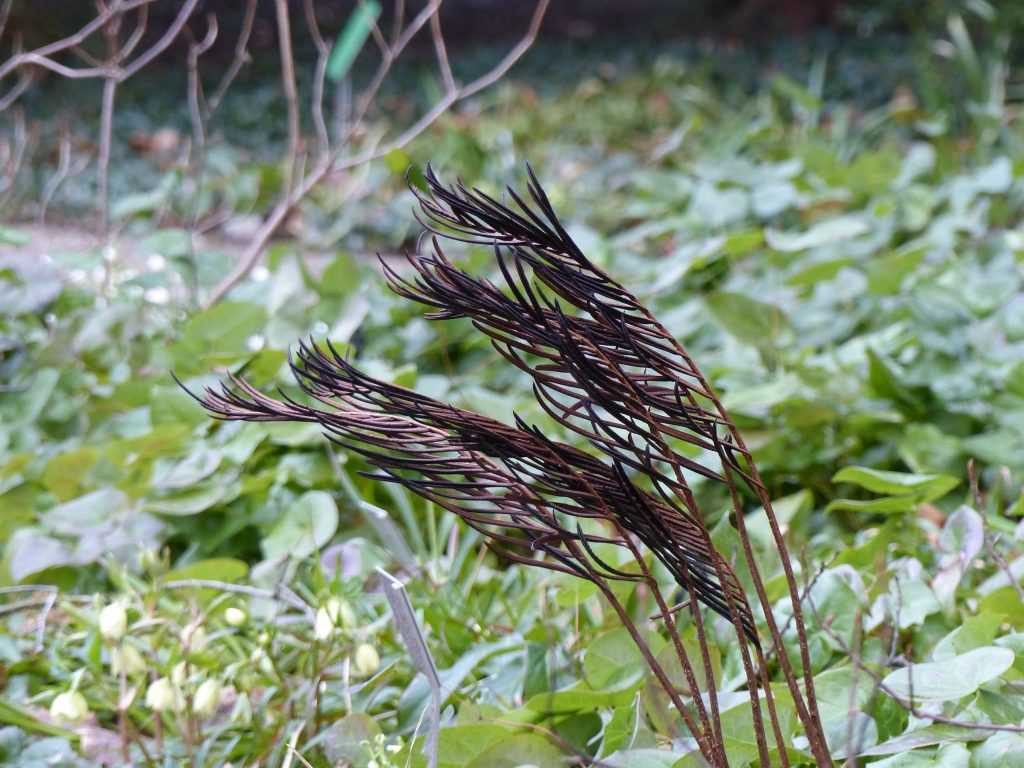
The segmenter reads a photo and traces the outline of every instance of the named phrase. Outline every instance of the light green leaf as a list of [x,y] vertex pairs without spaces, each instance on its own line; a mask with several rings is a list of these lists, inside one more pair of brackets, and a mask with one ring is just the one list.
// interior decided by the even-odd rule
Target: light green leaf
[[743,342],[757,346],[770,344],[789,328],[789,320],[783,311],[777,307],[739,293],[725,292],[716,292],[707,297],[706,302],[717,322],[731,334]]
[[885,685],[904,700],[909,700],[912,693],[914,701],[920,702],[957,700],[973,693],[984,684],[999,677],[1013,664],[1014,654],[1012,650],[993,646],[985,646],[943,661],[917,664],[894,671],[884,678]]
[[164,574],[163,579],[167,581],[203,579],[231,582],[243,579],[248,573],[249,569],[247,564],[239,560],[231,558],[212,558],[195,562]]
[[615,688],[634,683],[643,674],[645,667],[639,650],[626,629],[620,628],[601,635],[591,642],[587,649],[583,665],[584,676],[588,684],[595,689]]
[[942,497],[959,484],[960,480],[952,476],[936,474],[916,474],[877,470],[866,467],[848,466],[833,475],[832,481],[836,483],[852,483],[875,493],[893,496],[912,496],[917,502],[926,502]]
[[311,554],[330,541],[338,527],[338,511],[333,497],[324,491],[309,491],[297,499],[289,508],[264,540],[262,544],[264,555],[269,559],[290,556],[301,559]]
[[838,217],[821,222],[803,231],[793,233],[770,229],[765,230],[765,239],[768,245],[775,250],[783,252],[796,252],[821,246],[833,244],[865,234],[870,231],[870,226],[865,218],[851,215]]

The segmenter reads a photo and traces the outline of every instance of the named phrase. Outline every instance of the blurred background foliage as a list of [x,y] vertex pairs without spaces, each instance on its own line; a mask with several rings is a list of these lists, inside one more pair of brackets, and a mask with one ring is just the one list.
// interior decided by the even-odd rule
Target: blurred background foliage
[[[999,667],[1006,648],[1024,650],[1024,607],[1018,594],[1024,460],[1024,256],[1020,43],[1024,6],[981,1],[785,2],[766,25],[764,2],[651,4],[623,22],[621,4],[576,2],[556,10],[542,40],[500,86],[461,105],[406,148],[322,184],[287,220],[259,267],[222,302],[200,310],[204,293],[231,269],[240,245],[281,187],[285,115],[275,69],[256,55],[211,126],[205,171],[196,178],[180,158],[190,128],[175,60],[125,85],[119,98],[111,176],[113,246],[88,242],[96,195],[96,176],[88,169],[64,182],[41,224],[39,202],[56,167],[53,138],[68,124],[85,152],[95,139],[99,85],[45,79],[21,102],[34,140],[0,213],[0,586],[52,585],[70,594],[48,626],[46,651],[36,648],[34,614],[15,610],[0,638],[1,753],[33,766],[29,734],[49,733],[48,750],[83,744],[84,732],[57,728],[43,711],[68,686],[85,691],[97,733],[115,733],[127,679],[108,673],[111,656],[94,618],[104,592],[122,595],[151,680],[189,662],[182,689],[214,675],[235,694],[197,734],[167,713],[165,754],[195,761],[284,759],[290,735],[313,764],[404,765],[427,694],[374,586],[375,566],[403,569],[449,695],[446,765],[554,765],[573,750],[624,765],[686,765],[685,749],[597,597],[565,579],[510,569],[438,510],[360,476],[361,461],[332,451],[306,426],[215,424],[170,379],[171,370],[192,385],[213,384],[222,369],[241,370],[257,385],[292,390],[287,347],[306,335],[334,340],[372,374],[508,421],[514,412],[558,436],[527,386],[467,324],[432,324],[384,289],[373,254],[392,260],[420,236],[406,184],[427,163],[497,195],[532,163],[580,246],[651,306],[716,384],[751,445],[808,579],[818,563],[832,564],[813,590],[830,613],[818,619],[812,648],[838,750],[849,745],[849,644],[858,636],[882,675],[904,658],[937,661],[988,648],[983,666]],[[877,690],[856,703],[863,761],[918,749],[910,765],[968,765],[987,766],[1024,751],[1021,736],[938,726],[910,715]],[[1022,663],[1013,656],[996,680],[976,676],[938,700],[946,716],[1019,724]],[[496,4],[446,3],[458,71],[477,72],[495,40],[478,33]],[[324,648],[311,621],[281,624],[272,598],[284,583],[315,611],[333,596],[356,612]],[[404,62],[382,98],[400,115],[435,101],[439,86],[421,53]],[[24,37],[59,35],[52,3],[13,6]],[[353,692],[348,675],[357,645],[378,648],[384,672]],[[262,597],[165,586],[195,577],[253,586]],[[723,544],[730,542],[724,499],[696,484]],[[196,620],[210,627],[206,651],[195,654],[176,640]],[[125,709],[133,729],[154,732],[140,694]],[[489,253],[453,251],[477,274],[495,271]],[[221,616],[228,605],[244,605],[253,622],[238,629]],[[977,465],[977,494],[966,483],[969,460]],[[723,647],[723,668],[736,670],[736,654]],[[915,743],[907,725],[934,729]],[[274,49],[273,30],[253,43]]]

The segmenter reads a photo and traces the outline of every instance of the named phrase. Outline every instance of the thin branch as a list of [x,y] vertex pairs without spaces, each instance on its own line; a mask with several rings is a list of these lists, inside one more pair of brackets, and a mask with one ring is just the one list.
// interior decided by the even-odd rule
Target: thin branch
[[90,158],[86,155],[81,156],[76,164],[72,164],[72,137],[67,120],[63,120],[60,129],[60,140],[58,152],[58,166],[54,175],[46,182],[41,196],[40,207],[37,220],[40,226],[44,225],[47,212],[50,204],[65,180],[82,172],[89,166]]
[[311,112],[318,139],[318,154],[322,156],[328,153],[330,149],[328,131],[324,114],[324,97],[326,73],[330,52],[330,48],[321,33],[317,20],[313,0],[304,0],[304,10],[307,26],[317,51],[317,58],[313,82]]
[[[0,66],[0,80],[4,79],[12,72],[26,64],[43,64],[47,57],[79,45],[104,26],[117,15],[135,8],[155,2],[155,0],[114,0],[103,12],[75,33],[65,38],[53,42],[36,49],[13,56]],[[92,72],[89,76],[95,77],[104,76],[104,72]]]
[[431,18],[431,36],[444,86],[446,92],[453,92],[458,89],[453,76],[441,27],[440,7],[437,12]]
[[[284,197],[274,208],[246,247],[233,270],[212,289],[203,306],[209,307],[223,299],[258,263],[268,242],[295,206],[329,174],[368,163],[381,158],[397,149],[401,149],[418,136],[454,104],[484,89],[498,80],[528,51],[535,40],[550,0],[540,0],[536,7],[526,34],[492,70],[454,92],[449,93],[424,116],[394,139],[364,152],[342,158],[337,155],[346,145],[344,138],[330,154],[320,157],[314,166],[297,187]],[[348,132],[349,137],[362,121],[393,62],[412,38],[437,10],[440,3],[435,0],[416,17],[399,37],[389,55],[385,57],[372,82],[361,98],[354,118]]]
[[296,177],[300,144],[300,120],[294,58],[292,47],[288,0],[275,0],[278,42],[281,65],[281,76],[287,111],[287,151],[285,159],[285,197],[290,196],[296,181]]
[[1,6],[0,4],[0,39],[3,36],[13,3],[13,0],[5,0]]
[[220,105],[227,91],[240,72],[243,66],[251,60],[247,48],[254,24],[258,0],[247,0],[246,10],[234,50],[233,57],[222,78],[215,89],[211,98],[207,103],[205,116],[208,120]]
[[161,586],[168,589],[191,589],[206,588],[258,598],[281,602],[290,607],[300,611],[309,618],[315,618],[315,613],[312,608],[293,591],[282,585],[276,590],[265,589],[215,580],[205,579],[187,579],[167,582]]

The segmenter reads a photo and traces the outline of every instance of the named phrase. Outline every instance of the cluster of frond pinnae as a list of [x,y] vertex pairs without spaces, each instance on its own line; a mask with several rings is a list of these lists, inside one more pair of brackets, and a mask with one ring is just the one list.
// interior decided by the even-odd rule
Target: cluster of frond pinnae
[[[528,548],[525,558],[530,564],[570,573],[580,578],[643,581],[643,574],[610,565],[593,547],[600,544],[626,549],[625,534],[637,537],[695,599],[728,619],[735,610],[748,638],[757,643],[756,627],[742,589],[728,565],[721,563],[729,579],[720,584],[714,566],[718,556],[695,523],[668,498],[658,498],[634,485],[620,462],[609,464],[573,446],[550,439],[520,419],[513,426],[436,401],[415,392],[365,375],[328,344],[325,349],[312,342],[301,344],[291,366],[302,389],[325,407],[307,407],[283,396],[279,400],[266,396],[238,377],[218,390],[208,388],[198,399],[216,417],[233,420],[318,422],[333,442],[364,457],[379,473],[374,477],[402,485],[454,513],[504,547],[506,557],[524,562],[524,555],[506,551],[510,545]],[[583,527],[594,528],[592,520],[612,525],[607,533],[584,533]],[[530,557],[536,552],[544,552],[550,559]]]
[[[798,594],[770,501],[742,439],[708,384],[685,350],[629,291],[589,261],[567,233],[531,169],[527,201],[509,188],[513,208],[462,184],[446,188],[428,166],[426,193],[417,192],[422,222],[434,236],[432,250],[408,256],[409,272],[381,263],[392,290],[429,308],[430,319],[468,318],[505,360],[529,376],[540,408],[589,447],[590,451],[552,439],[519,417],[509,425],[364,375],[329,344],[301,343],[291,363],[296,379],[315,405],[268,397],[237,377],[218,390],[208,389],[196,398],[218,419],[319,422],[330,440],[365,458],[379,480],[399,484],[458,516],[513,561],[570,574],[597,584],[625,623],[712,765],[726,765],[713,686],[707,706],[699,696],[685,702],[606,583],[625,580],[646,584],[674,641],[690,690],[696,690],[694,664],[679,641],[673,614],[641,550],[646,547],[685,592],[706,676],[713,680],[702,606],[722,616],[734,627],[750,691],[762,689],[781,764],[789,765],[767,677],[766,661],[753,611],[729,557],[718,551],[689,484],[697,476],[728,487],[747,569],[779,663],[819,766],[830,762],[816,710]],[[788,582],[803,664],[803,691],[786,653],[745,530],[737,482],[745,484],[764,504]],[[463,271],[444,256],[439,237],[492,247],[502,286]],[[751,696],[760,762],[770,763],[760,701]]]

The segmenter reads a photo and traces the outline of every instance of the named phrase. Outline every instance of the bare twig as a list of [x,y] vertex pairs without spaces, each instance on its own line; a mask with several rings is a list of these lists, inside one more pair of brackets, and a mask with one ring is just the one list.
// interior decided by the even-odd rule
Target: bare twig
[[81,156],[76,163],[72,163],[72,136],[66,119],[61,124],[58,154],[58,165],[55,173],[45,184],[41,197],[38,215],[38,222],[41,226],[45,224],[46,215],[50,204],[65,180],[82,172],[88,165],[91,159],[86,155]]
[[13,3],[13,0],[5,0],[1,6],[0,4],[0,39],[3,36]]
[[311,620],[315,618],[315,612],[302,598],[286,587],[280,587],[276,590],[272,590],[208,579],[188,579],[166,582],[162,586],[168,589],[185,589],[206,588],[280,602],[303,613]]
[[[536,7],[526,34],[496,66],[480,77],[455,91],[447,93],[440,101],[415,123],[393,139],[369,150],[342,158],[337,155],[345,145],[343,141],[330,154],[320,157],[301,183],[278,203],[245,248],[233,270],[212,289],[204,304],[207,308],[223,299],[258,263],[268,242],[294,206],[331,173],[369,163],[405,146],[433,123],[454,104],[482,90],[500,79],[534,43],[550,0],[540,0]],[[377,73],[361,97],[348,134],[353,133],[356,126],[360,125],[395,59],[438,9],[440,3],[435,1],[418,14],[405,29],[383,59]]]
[[330,52],[330,47],[322,36],[317,20],[313,0],[304,0],[304,10],[307,26],[317,51],[317,58],[313,83],[311,113],[317,135],[318,145],[318,155],[323,156],[330,151],[329,136],[324,113],[324,97],[326,73]]
[[112,141],[115,98],[118,81],[113,78],[106,78],[103,85],[101,106],[100,137],[98,160],[98,192],[100,208],[100,222],[102,230],[102,237],[105,243],[109,238],[110,219],[109,212],[109,170]]
[[31,70],[26,70],[21,73],[18,81],[0,100],[0,112],[4,111],[20,97],[34,80]]
[[254,23],[258,0],[247,0],[246,9],[241,28],[236,43],[232,60],[214,91],[206,106],[205,116],[208,120],[220,105],[227,91],[240,72],[243,66],[251,60],[247,50]]
[[297,180],[296,176],[300,146],[300,120],[294,58],[292,47],[288,0],[275,0],[278,42],[281,65],[281,76],[287,111],[287,152],[285,160],[285,197],[289,197]]
[[19,107],[14,110],[13,121],[12,142],[7,160],[0,179],[0,208],[4,207],[13,194],[16,186],[15,182],[23,164],[28,144],[28,129],[23,110]]
[[435,51],[444,86],[446,92],[455,92],[457,88],[452,72],[448,56],[445,42],[441,27],[440,10],[431,17],[431,36]]
[[108,62],[100,66],[80,68],[71,67],[54,60],[52,55],[75,48],[98,30],[105,28],[127,11],[150,3],[156,0],[116,0],[109,5],[104,7],[100,14],[87,25],[71,36],[34,50],[13,56],[0,66],[0,81],[16,70],[27,65],[34,65],[42,67],[70,79],[82,79],[101,78],[122,82],[135,74],[150,63],[167,49],[178,35],[197,4],[199,0],[186,0],[165,33],[149,48],[128,65],[119,62]]

